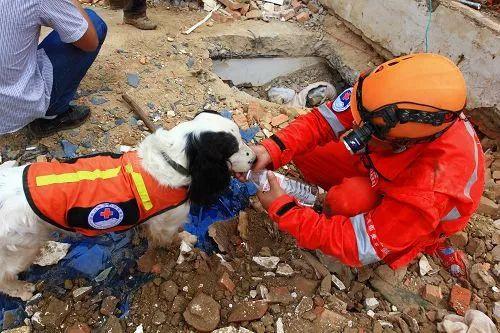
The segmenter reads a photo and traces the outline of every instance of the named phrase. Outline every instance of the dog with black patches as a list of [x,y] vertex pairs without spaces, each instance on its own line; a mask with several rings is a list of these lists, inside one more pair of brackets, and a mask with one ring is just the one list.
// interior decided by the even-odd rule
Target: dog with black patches
[[139,145],[137,151],[120,155],[109,154],[82,158],[68,163],[53,162],[15,167],[0,165],[0,268],[0,291],[10,296],[28,300],[33,296],[34,284],[18,280],[18,274],[28,268],[33,262],[52,231],[61,229],[90,236],[96,236],[103,233],[126,230],[140,224],[144,226],[151,246],[167,246],[187,219],[190,203],[204,205],[213,203],[222,192],[228,188],[232,174],[241,174],[250,170],[255,159],[254,153],[243,141],[235,123],[213,112],[202,112],[191,121],[180,124],[170,130],[159,129],[144,139]]

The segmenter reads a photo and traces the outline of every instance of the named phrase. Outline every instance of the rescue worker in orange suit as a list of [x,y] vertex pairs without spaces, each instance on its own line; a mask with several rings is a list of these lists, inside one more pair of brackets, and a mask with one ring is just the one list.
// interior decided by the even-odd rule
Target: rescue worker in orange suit
[[296,119],[285,128],[253,148],[258,157],[254,169],[276,169],[292,161],[299,168],[307,182],[318,185],[328,191],[321,212],[300,205],[280,188],[276,177],[269,173],[270,191],[257,193],[261,203],[282,231],[288,232],[296,238],[299,246],[308,249],[318,249],[350,266],[361,266],[384,260],[393,269],[405,266],[422,252],[437,254],[453,275],[463,277],[466,271],[461,253],[446,245],[446,238],[463,229],[478,205],[483,191],[484,159],[480,143],[472,126],[462,113],[466,105],[466,85],[461,72],[451,60],[437,54],[413,54],[389,61],[360,76],[355,85],[338,96],[335,101],[327,103]]

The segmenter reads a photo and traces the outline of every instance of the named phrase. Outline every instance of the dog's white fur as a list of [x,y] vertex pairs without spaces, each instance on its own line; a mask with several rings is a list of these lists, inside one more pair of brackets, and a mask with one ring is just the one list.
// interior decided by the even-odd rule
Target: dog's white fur
[[[32,297],[34,289],[33,284],[18,280],[18,274],[28,268],[33,262],[45,241],[49,239],[49,234],[56,228],[42,220],[33,212],[25,196],[22,181],[22,176],[25,166],[15,167],[7,165],[0,165],[0,291],[14,297],[19,297],[24,300],[28,300]],[[234,172],[247,172],[255,158],[254,153],[242,140],[237,127],[233,122],[218,115],[207,113],[201,113],[194,120],[180,124],[169,131],[160,129],[147,137],[138,147],[138,154],[142,159],[142,166],[148,172],[161,184],[171,187],[189,186],[191,180],[189,176],[182,175],[167,164],[161,153],[163,151],[178,164],[187,167],[188,160],[185,151],[188,134],[199,134],[203,132],[226,132],[231,134],[238,140],[239,150],[229,158],[229,168]],[[189,210],[189,202],[150,219],[145,225],[149,238],[150,244],[154,246],[163,246],[169,244],[181,225],[186,221]]]

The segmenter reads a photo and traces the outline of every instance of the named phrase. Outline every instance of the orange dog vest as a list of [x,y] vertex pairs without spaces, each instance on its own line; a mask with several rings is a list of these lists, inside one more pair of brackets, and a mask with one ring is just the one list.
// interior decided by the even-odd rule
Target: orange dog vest
[[131,152],[122,155],[116,154],[102,154],[83,157],[66,162],[56,162],[36,163],[26,167],[23,176],[23,185],[25,194],[32,209],[40,218],[57,227],[89,236],[95,236],[110,232],[124,231],[145,222],[152,217],[179,206],[187,201],[187,189],[166,187],[159,184],[142,168],[136,152]]

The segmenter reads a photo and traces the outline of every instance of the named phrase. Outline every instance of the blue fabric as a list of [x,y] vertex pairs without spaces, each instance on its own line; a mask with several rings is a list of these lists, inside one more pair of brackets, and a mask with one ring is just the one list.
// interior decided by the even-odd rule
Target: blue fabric
[[54,116],[68,111],[70,102],[74,99],[77,89],[81,81],[96,58],[105,39],[107,32],[107,25],[93,10],[87,9],[85,10],[93,23],[97,33],[99,41],[99,46],[96,51],[90,52],[83,51],[71,44],[62,42],[59,35],[56,31],[51,32],[40,44],[39,48],[44,49],[53,66],[53,85],[51,94],[50,105],[45,116]]

